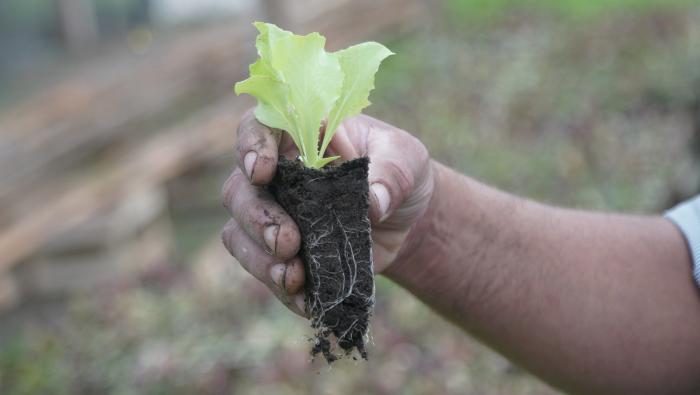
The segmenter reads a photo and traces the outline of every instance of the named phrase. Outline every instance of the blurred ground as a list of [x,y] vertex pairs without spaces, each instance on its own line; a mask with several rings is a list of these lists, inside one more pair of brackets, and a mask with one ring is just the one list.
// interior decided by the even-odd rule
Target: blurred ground
[[[650,213],[666,208],[671,200],[695,190],[700,179],[690,146],[700,95],[700,7],[689,1],[534,1],[527,7],[507,1],[452,0],[432,3],[416,28],[377,31],[371,36],[397,53],[382,68],[367,112],[419,135],[436,159],[503,189],[555,204],[595,209]],[[369,362],[344,361],[327,368],[321,360],[309,364],[308,323],[288,312],[222,250],[217,233],[227,219],[218,199],[219,186],[232,166],[232,156],[225,152],[170,179],[162,198],[166,207],[163,219],[174,232],[174,246],[165,263],[141,271],[139,277],[65,295],[29,297],[0,318],[0,394],[353,394],[550,394],[557,393],[463,334],[387,280],[379,277]],[[177,115],[132,124],[140,134],[169,125],[180,125],[185,114],[210,106],[216,96],[204,94],[196,101],[167,103]],[[197,129],[197,122],[182,131],[192,135]],[[252,58],[248,53],[240,61],[247,65]],[[215,102],[225,110],[229,102]],[[220,82],[230,88],[235,80]]]

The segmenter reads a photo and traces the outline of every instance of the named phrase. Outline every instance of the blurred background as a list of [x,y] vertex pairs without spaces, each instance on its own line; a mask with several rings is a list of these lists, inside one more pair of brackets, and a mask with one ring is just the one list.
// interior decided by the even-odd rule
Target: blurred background
[[342,361],[329,368],[323,361],[309,362],[308,323],[288,312],[223,250],[218,232],[228,218],[220,203],[220,186],[232,168],[236,121],[253,101],[233,96],[232,85],[247,76],[247,65],[255,59],[253,19],[271,21],[299,33],[321,31],[332,51],[363,40],[378,40],[397,53],[383,64],[367,112],[419,135],[436,159],[503,189],[555,204],[593,209],[656,213],[697,192],[700,181],[700,4],[694,0],[205,0],[3,0],[0,4],[0,394],[48,394],[555,394],[548,387],[460,332],[387,280],[379,277],[369,362]]

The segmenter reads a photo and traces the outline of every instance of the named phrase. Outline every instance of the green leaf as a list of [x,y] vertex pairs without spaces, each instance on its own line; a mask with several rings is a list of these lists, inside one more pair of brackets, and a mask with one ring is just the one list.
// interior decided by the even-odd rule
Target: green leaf
[[[373,86],[374,76],[382,60],[392,53],[379,43],[363,43],[335,53],[329,53],[324,50],[325,38],[317,33],[300,36],[281,29],[272,24],[254,22],[259,32],[256,41],[259,59],[249,67],[250,77],[236,84],[235,89],[236,94],[248,93],[259,101],[255,111],[256,118],[265,125],[287,131],[299,149],[302,162],[308,167],[319,168],[336,159],[322,157],[337,127],[345,117],[356,114],[369,104],[368,95]],[[328,126],[319,150],[320,125],[324,118],[328,118]]]
[[[289,86],[281,81],[274,71],[270,66],[261,60],[259,60],[250,66],[250,78],[236,84],[235,89],[236,94],[247,93],[257,98],[258,104],[255,110],[256,118],[268,126],[284,130],[290,130],[295,128],[294,120],[287,111],[287,104],[289,101]],[[298,140],[294,139],[295,143],[298,144]]]
[[327,157],[319,159],[317,163],[318,164],[318,168],[320,168],[333,161],[340,158],[340,156],[334,156],[330,157]]
[[340,98],[336,102],[328,118],[327,128],[320,151],[321,156],[325,151],[339,125],[345,118],[359,114],[363,109],[371,104],[368,99],[370,91],[374,88],[374,77],[382,61],[393,53],[381,44],[374,42],[365,42],[334,53],[338,59],[344,74],[344,80]]

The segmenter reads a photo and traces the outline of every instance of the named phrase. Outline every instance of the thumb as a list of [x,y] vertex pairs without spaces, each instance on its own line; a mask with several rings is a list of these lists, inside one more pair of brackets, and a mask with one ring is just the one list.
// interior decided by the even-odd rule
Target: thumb
[[369,172],[370,218],[373,223],[380,223],[384,226],[401,228],[406,226],[409,221],[423,205],[419,204],[419,181],[425,179],[425,174],[430,171],[427,149],[417,139],[404,131],[393,127],[383,128],[379,125],[372,125],[373,130],[368,133],[367,152],[370,159]]

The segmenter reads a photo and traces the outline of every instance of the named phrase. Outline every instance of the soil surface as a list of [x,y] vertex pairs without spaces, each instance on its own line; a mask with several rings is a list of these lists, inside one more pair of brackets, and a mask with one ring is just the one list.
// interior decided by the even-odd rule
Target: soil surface
[[317,332],[311,355],[322,353],[329,363],[339,358],[333,353],[334,343],[343,349],[346,355],[357,349],[361,356],[367,360],[364,338],[367,332],[374,301],[374,286],[370,231],[368,189],[368,158],[360,158],[320,170],[307,168],[299,162],[280,157],[275,178],[269,187],[274,196],[296,222],[302,235],[302,243],[300,255],[305,267],[305,290],[306,309]]

